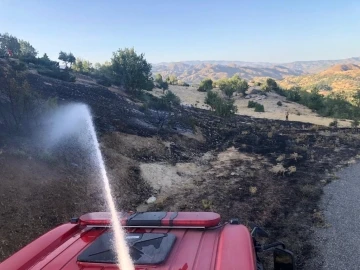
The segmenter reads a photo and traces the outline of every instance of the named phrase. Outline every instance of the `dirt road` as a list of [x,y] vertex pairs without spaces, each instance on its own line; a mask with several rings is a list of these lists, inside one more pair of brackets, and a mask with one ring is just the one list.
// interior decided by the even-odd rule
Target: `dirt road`
[[360,228],[360,163],[351,166],[338,173],[339,179],[331,183],[325,187],[324,194],[322,201],[322,207],[324,208],[325,228],[316,229],[315,233],[316,237],[314,242],[319,253],[317,261],[311,263],[308,269],[320,269],[335,270],[339,269],[354,270],[359,269],[360,261],[359,252],[360,238],[359,234]]

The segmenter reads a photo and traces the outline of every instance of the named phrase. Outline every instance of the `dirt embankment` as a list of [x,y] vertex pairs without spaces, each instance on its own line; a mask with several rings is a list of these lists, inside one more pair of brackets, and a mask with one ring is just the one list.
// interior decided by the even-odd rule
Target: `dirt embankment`
[[[181,108],[177,113],[180,122],[186,117],[191,126],[185,129],[186,123],[176,123],[160,131],[156,127],[156,121],[151,115],[140,112],[137,104],[104,88],[65,83],[32,75],[28,80],[45,96],[56,96],[63,102],[77,101],[89,104],[92,109],[101,140],[101,145],[119,209],[134,210],[215,211],[220,213],[225,221],[233,217],[239,217],[242,222],[250,227],[255,224],[265,227],[275,237],[287,243],[296,255],[299,269],[303,269],[304,262],[314,255],[311,242],[312,226],[322,226],[322,215],[316,205],[322,193],[322,187],[331,179],[334,168],[346,165],[348,160],[357,155],[360,144],[359,130],[324,129],[308,124],[251,118],[246,116],[236,116],[230,119],[221,119],[212,115],[209,111]],[[98,211],[104,209],[99,180],[88,165],[83,153],[75,148],[67,148],[53,152],[47,152],[28,138],[3,135],[0,139],[0,203],[0,218],[5,221],[0,231],[1,237],[0,261],[19,248],[46,231],[73,216],[89,211]],[[147,205],[146,201],[151,197],[156,198],[155,202]]]

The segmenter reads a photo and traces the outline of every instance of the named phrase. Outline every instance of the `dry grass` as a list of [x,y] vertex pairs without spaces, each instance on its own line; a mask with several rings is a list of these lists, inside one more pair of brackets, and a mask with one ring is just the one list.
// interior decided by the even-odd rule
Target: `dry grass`
[[[296,103],[286,101],[286,98],[274,93],[268,93],[268,98],[260,100],[251,99],[265,106],[265,113],[255,112],[252,108],[247,108],[249,99],[245,99],[240,96],[235,96],[235,105],[237,106],[238,110],[237,114],[251,116],[255,118],[261,118],[279,120],[285,120],[285,115],[287,111],[290,113],[289,118],[290,121],[295,121],[307,123],[310,123],[321,126],[328,126],[334,120],[331,118],[321,117],[306,107]],[[206,93],[197,91],[196,87],[190,87],[174,86],[169,86],[169,90],[176,94],[180,98],[183,105],[204,109],[211,109],[204,102]],[[347,121],[339,120],[339,127],[350,127],[352,121]],[[155,89],[151,92],[157,96],[163,95],[163,91],[160,89]],[[283,106],[278,106],[277,103],[279,101],[283,102]],[[213,91],[219,91],[217,88]]]

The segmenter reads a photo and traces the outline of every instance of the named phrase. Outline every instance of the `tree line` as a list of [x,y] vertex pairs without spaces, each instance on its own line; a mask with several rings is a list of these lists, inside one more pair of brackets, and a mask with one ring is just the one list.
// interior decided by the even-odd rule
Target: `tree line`
[[[349,119],[354,120],[353,125],[357,127],[360,117],[360,89],[350,96],[344,92],[333,92],[325,96],[320,93],[319,87],[314,87],[311,91],[307,91],[299,87],[293,87],[289,89],[280,88],[274,79],[269,78],[263,83],[253,83],[257,86],[260,86],[265,95],[268,92],[275,92],[283,96],[288,100],[304,105],[320,115],[325,117],[329,117],[337,119]],[[237,75],[232,76],[234,77],[221,79],[217,81],[213,81],[207,78],[201,81],[198,90],[202,92],[207,92],[205,99],[205,104],[209,105],[211,109],[217,114],[221,116],[230,116],[236,113],[237,109],[234,105],[234,101],[233,97],[234,93],[238,93],[245,95],[249,87],[248,83]],[[254,108],[258,112],[264,112],[264,106],[258,103],[249,101],[248,108]],[[211,90],[217,86],[222,94],[222,96],[217,92]],[[280,102],[279,106],[283,105]]]
[[[59,62],[50,60],[46,53],[42,57],[38,57],[38,53],[34,47],[28,42],[19,39],[6,33],[0,35],[0,57],[16,58],[20,61],[9,61],[8,64],[12,65],[12,69],[2,68],[0,74],[0,125],[4,124],[10,128],[18,130],[25,125],[23,120],[30,117],[30,116],[36,108],[37,96],[28,83],[24,71],[31,66],[36,69],[39,74],[71,82],[75,81],[74,74],[79,73],[85,74],[95,78],[98,83],[107,86],[115,85],[123,88],[130,94],[140,99],[144,102],[144,108],[149,108],[155,111],[163,110],[168,111],[180,104],[180,99],[169,90],[163,98],[150,97],[142,93],[142,90],[146,90],[151,91],[155,86],[151,71],[152,67],[147,61],[144,54],[137,54],[134,48],[130,48],[120,49],[113,53],[112,58],[103,64],[96,63],[94,66],[88,61],[81,58],[76,58],[73,53],[61,51],[59,53],[58,59],[64,63],[64,69],[61,68]],[[171,76],[162,83],[162,78],[156,78],[166,90],[168,84],[178,84],[180,83]],[[162,114],[158,113],[158,115],[175,115],[172,113],[168,113]],[[164,126],[164,121],[161,121],[160,127]]]
[[344,92],[333,92],[325,96],[326,95],[321,94],[319,88],[315,87],[309,91],[307,91],[299,87],[293,87],[289,89],[285,89],[278,86],[274,80],[268,79],[271,83],[271,90],[287,98],[287,100],[295,102],[303,105],[318,113],[320,116],[342,119],[350,119],[356,122],[360,119],[360,90],[355,91],[350,97]]

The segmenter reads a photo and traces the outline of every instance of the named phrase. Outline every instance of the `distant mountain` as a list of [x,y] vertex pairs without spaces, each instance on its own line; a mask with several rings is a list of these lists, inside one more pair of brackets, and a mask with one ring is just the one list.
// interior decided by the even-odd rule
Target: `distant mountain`
[[223,78],[230,77],[236,74],[245,79],[251,79],[255,77],[271,77],[279,80],[285,76],[294,75],[300,75],[304,73],[299,70],[292,70],[283,66],[261,67],[245,66],[241,66],[231,63],[226,65],[205,63],[197,64],[188,64],[181,62],[177,63],[162,64],[153,66],[153,73],[160,73],[164,77],[175,74],[180,80],[191,83],[198,83],[205,78],[209,78],[216,80]]
[[360,65],[360,57],[352,57],[352,58],[336,60],[328,60],[306,61],[298,61],[289,63],[281,64],[284,66],[290,69],[294,69],[301,70],[305,73],[314,73],[319,72],[328,68],[334,65],[345,64],[355,64]]
[[274,66],[274,63],[264,62],[256,62],[236,61],[216,60],[199,61],[201,60],[194,60],[192,61],[170,62],[164,62],[156,64],[154,64],[154,66],[161,65],[166,65],[173,64],[182,63],[194,66],[197,65],[203,64],[222,65],[234,65],[244,67],[270,67]]
[[187,61],[153,64],[153,73],[159,73],[165,77],[172,74],[177,76],[179,79],[189,83],[197,83],[206,78],[210,78],[215,80],[226,77],[230,77],[236,74],[246,79],[251,79],[255,77],[270,77],[276,79],[281,79],[287,76],[295,76],[318,72],[336,64],[355,64],[360,65],[360,57],[354,57],[349,59],[333,60],[305,61],[300,61],[288,63],[278,64],[263,62],[226,61],[217,61],[213,60],[207,61]]
[[310,89],[317,86],[320,90],[329,91],[349,91],[360,90],[360,65],[354,64],[338,64],[318,73],[300,76],[290,76],[283,79],[279,81],[279,85],[283,87],[288,88],[295,86],[299,86],[305,89]]

